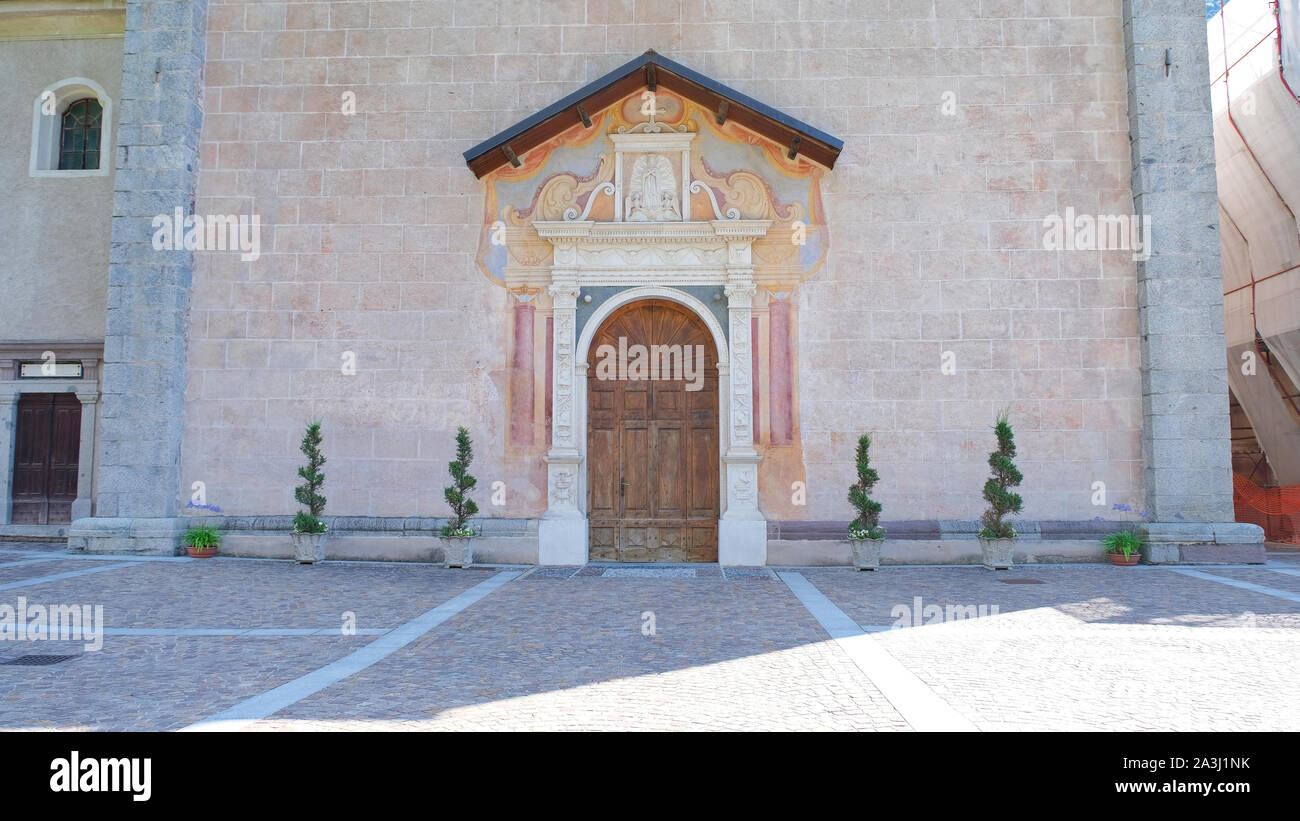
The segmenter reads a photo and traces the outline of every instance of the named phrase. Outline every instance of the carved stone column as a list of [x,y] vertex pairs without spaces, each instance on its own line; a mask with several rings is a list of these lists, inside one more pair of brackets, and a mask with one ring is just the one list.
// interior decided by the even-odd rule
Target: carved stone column
[[749,249],[746,243],[742,248],[733,246],[725,291],[728,300],[729,318],[728,417],[727,446],[723,457],[726,494],[726,507],[719,523],[719,563],[725,565],[766,565],[766,522],[758,508],[757,453],[753,444],[753,409],[752,405],[753,367],[751,322],[753,298],[756,292],[748,257]]
[[[587,520],[580,501],[583,488],[582,456],[577,439],[579,428],[577,391],[586,389],[579,382],[579,370],[576,360],[576,307],[579,290],[575,272],[556,270],[549,290],[553,301],[554,336],[552,362],[554,381],[553,388],[552,446],[547,455],[548,475],[548,508],[539,525],[539,565],[568,565],[585,564],[588,558]],[[564,258],[564,249],[556,248],[556,262]]]

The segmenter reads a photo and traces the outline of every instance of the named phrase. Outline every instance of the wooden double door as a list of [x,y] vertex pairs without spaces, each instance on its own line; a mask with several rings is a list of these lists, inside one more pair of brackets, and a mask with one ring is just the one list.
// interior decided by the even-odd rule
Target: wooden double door
[[74,393],[35,393],[19,395],[12,488],[12,521],[17,524],[61,524],[70,522],[72,505],[77,496],[81,417],[81,402]]
[[[693,312],[669,300],[645,300],[625,306],[609,317],[596,332],[588,356],[588,414],[587,429],[589,558],[596,561],[658,562],[717,561],[719,506],[718,376],[716,351],[708,328]],[[680,370],[676,366],[676,357],[688,358]],[[642,359],[640,369],[636,361],[643,351],[651,360]]]

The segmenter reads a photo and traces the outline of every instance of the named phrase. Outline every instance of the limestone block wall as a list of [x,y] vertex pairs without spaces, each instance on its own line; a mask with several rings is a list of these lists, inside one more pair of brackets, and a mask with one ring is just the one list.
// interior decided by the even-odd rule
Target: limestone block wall
[[[544,510],[545,466],[512,457],[505,413],[512,317],[510,297],[475,269],[485,189],[464,166],[461,152],[650,48],[844,139],[845,151],[822,183],[831,240],[829,263],[793,295],[801,462],[762,474],[762,505],[771,518],[847,519],[853,443],[860,431],[875,431],[885,519],[975,518],[995,412],[1010,409],[1021,449],[1027,518],[1092,519],[1092,483],[1105,482],[1110,501],[1142,497],[1141,398],[1135,264],[1130,251],[1043,250],[1043,219],[1053,214],[1132,215],[1124,46],[1119,0],[632,2],[212,2],[209,8],[198,213],[260,215],[261,258],[211,250],[195,254],[180,500],[201,480],[206,502],[231,515],[289,514],[301,425],[311,417],[325,421],[329,513],[351,516],[437,516],[457,423],[473,430],[484,514],[527,518]],[[807,482],[807,505],[791,505],[793,481]],[[488,502],[493,481],[505,481],[505,505]],[[353,353],[356,375],[342,372]]]

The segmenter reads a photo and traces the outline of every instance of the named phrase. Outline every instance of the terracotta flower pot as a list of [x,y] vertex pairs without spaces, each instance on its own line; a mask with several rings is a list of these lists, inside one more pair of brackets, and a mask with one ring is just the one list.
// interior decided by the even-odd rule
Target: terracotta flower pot
[[211,558],[217,553],[217,547],[213,546],[206,548],[197,548],[190,546],[185,547],[190,558]]
[[1110,560],[1113,565],[1129,567],[1137,565],[1140,560],[1141,556],[1139,552],[1133,552],[1129,557],[1125,558],[1124,554],[1119,552],[1113,552],[1107,554]]

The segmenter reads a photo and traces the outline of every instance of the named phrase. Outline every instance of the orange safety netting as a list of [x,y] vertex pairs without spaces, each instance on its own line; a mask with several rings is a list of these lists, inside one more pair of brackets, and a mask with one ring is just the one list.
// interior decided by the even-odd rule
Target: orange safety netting
[[1237,521],[1256,524],[1265,529],[1266,540],[1300,545],[1300,484],[1273,488],[1262,488],[1241,474],[1233,473],[1235,517]]

